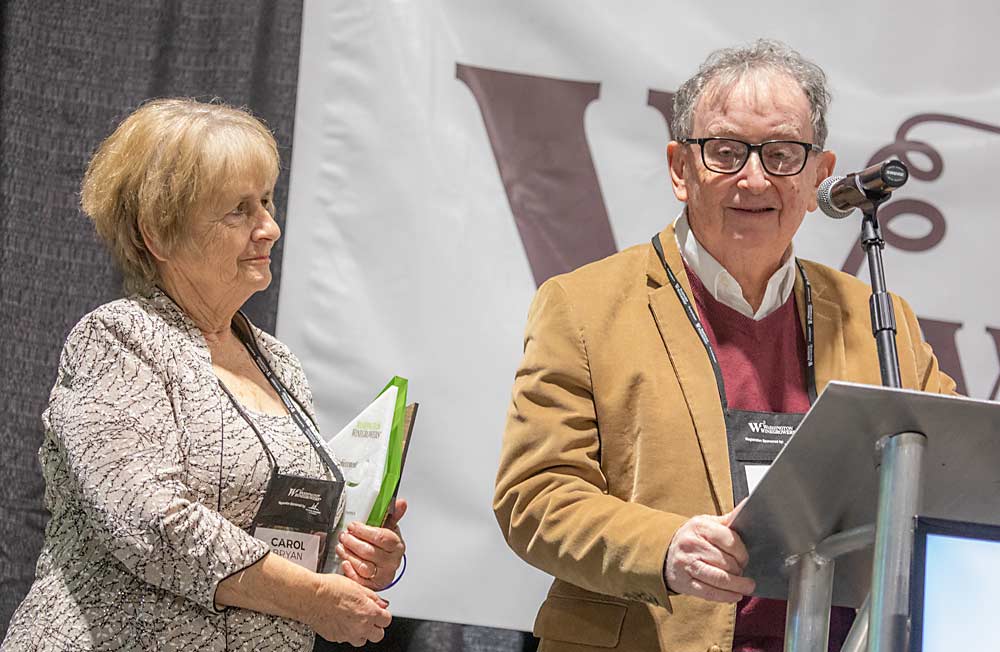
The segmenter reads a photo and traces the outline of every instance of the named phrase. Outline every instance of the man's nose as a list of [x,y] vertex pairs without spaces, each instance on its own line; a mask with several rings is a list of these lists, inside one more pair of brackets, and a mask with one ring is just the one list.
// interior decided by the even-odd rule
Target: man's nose
[[740,172],[741,176],[738,183],[741,188],[748,190],[756,194],[763,192],[770,186],[770,180],[757,151],[751,151],[746,163]]

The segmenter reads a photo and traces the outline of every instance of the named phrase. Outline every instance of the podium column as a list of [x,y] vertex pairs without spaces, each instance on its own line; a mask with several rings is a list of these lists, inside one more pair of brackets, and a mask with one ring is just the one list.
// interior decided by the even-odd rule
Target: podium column
[[923,457],[926,446],[926,437],[921,433],[905,432],[885,438],[882,452],[872,579],[871,608],[868,643],[868,652],[903,652],[908,649],[909,631],[909,584],[913,546],[914,518],[919,508]]

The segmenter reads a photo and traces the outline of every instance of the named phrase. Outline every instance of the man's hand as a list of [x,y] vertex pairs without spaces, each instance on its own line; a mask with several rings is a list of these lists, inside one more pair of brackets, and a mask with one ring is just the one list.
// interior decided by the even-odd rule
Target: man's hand
[[676,593],[690,595],[713,601],[734,603],[753,592],[755,584],[754,580],[741,576],[749,558],[746,548],[738,535],[729,526],[739,507],[732,512],[721,516],[705,515],[695,516],[684,523],[676,532],[669,546],[664,568],[664,574],[668,589]]

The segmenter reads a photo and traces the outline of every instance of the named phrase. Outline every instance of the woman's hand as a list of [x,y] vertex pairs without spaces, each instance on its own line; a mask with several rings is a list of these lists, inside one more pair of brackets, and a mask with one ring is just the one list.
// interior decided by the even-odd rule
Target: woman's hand
[[384,629],[391,621],[388,604],[370,589],[340,575],[314,573],[270,552],[250,566],[220,582],[216,588],[215,601],[217,608],[229,606],[242,608],[292,619],[310,626],[324,639],[361,646],[367,641],[379,642],[384,636]]
[[396,499],[393,511],[383,529],[352,521],[341,535],[336,550],[339,557],[343,560],[341,566],[344,576],[369,589],[379,590],[391,583],[401,562],[405,547],[398,525],[407,509],[407,502],[402,499]]
[[315,602],[311,606],[307,622],[322,638],[334,642],[346,642],[359,648],[369,641],[374,642],[382,641],[384,634],[384,628],[388,626],[392,618],[387,609],[388,603],[372,591],[340,575],[330,574],[321,576],[321,582]]

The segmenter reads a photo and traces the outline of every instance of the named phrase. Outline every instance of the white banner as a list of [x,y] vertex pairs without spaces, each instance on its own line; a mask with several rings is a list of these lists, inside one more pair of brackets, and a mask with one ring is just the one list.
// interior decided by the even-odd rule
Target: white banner
[[[677,215],[665,161],[670,94],[712,50],[763,37],[780,38],[825,68],[834,93],[828,147],[838,154],[841,175],[892,155],[910,157],[912,178],[884,210],[887,284],[911,302],[946,369],[975,397],[994,397],[997,390],[1000,311],[994,288],[1000,227],[994,200],[1000,169],[1000,49],[995,38],[997,8],[986,1],[967,8],[923,0],[902,7],[771,1],[754,3],[543,1],[520,3],[459,0],[305,1],[291,184],[277,333],[302,359],[313,387],[323,430],[338,431],[395,373],[410,378],[410,397],[422,403],[400,493],[412,502],[403,524],[410,564],[404,580],[387,594],[396,615],[529,630],[550,579],[516,558],[506,546],[490,509],[496,463],[526,312],[538,280],[648,239]],[[816,213],[808,218],[796,241],[797,255],[856,272],[859,217],[833,222]]]

